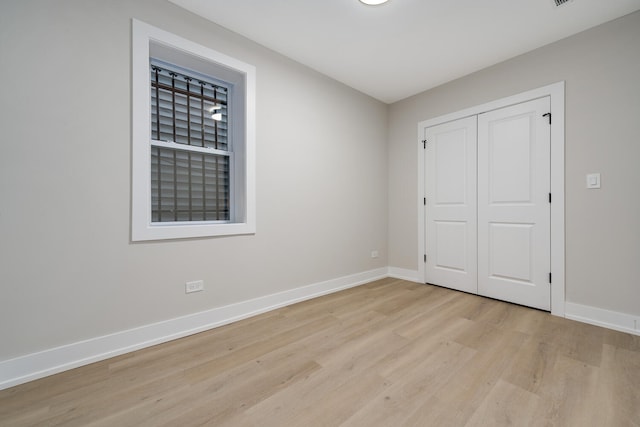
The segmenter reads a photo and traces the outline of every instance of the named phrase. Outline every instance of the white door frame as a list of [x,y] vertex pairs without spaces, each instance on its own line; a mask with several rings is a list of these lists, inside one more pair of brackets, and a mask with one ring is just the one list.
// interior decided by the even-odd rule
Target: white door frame
[[423,142],[426,128],[433,126],[543,97],[549,96],[551,103],[551,190],[552,194],[551,215],[551,271],[552,275],[551,296],[551,314],[565,317],[565,196],[564,192],[565,154],[565,82],[561,81],[553,84],[441,116],[418,123],[418,195],[417,199],[418,213],[418,276],[421,281],[425,281],[425,268],[424,257],[426,253],[425,226],[425,208],[424,204],[425,190],[425,160]]

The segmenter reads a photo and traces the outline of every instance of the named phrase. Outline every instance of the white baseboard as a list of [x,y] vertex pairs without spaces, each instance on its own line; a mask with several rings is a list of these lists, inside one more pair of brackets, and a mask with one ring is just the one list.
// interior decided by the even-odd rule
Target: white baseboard
[[[353,287],[386,277],[391,277],[421,283],[418,271],[391,267],[368,271],[318,283],[177,318],[86,340],[18,357],[0,362],[0,390],[116,356],[204,331],[292,304]],[[574,320],[633,334],[640,335],[640,317],[583,305],[567,302],[565,308],[565,317]]]
[[640,316],[634,316],[632,315],[574,303],[565,302],[565,317],[569,319],[628,333],[636,335],[640,335]]
[[318,283],[234,304],[152,324],[58,347],[0,362],[0,390],[95,362],[204,331],[272,310],[316,297],[353,287],[382,278],[388,277],[387,268],[381,268]]
[[388,267],[388,276],[394,278],[420,283],[424,283],[424,281],[419,279],[419,274],[417,270],[413,270],[405,269],[394,267]]

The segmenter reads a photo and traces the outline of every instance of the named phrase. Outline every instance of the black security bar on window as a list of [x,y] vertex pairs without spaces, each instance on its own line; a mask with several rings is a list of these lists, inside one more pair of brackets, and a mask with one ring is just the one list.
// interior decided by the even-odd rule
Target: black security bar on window
[[156,140],[223,150],[228,150],[228,112],[227,97],[228,89],[222,86],[152,63],[150,68],[152,115],[152,139]]

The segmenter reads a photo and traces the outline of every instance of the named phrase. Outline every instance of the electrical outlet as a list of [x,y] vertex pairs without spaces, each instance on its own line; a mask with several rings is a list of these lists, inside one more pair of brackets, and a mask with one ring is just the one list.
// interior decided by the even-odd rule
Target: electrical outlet
[[375,251],[371,251],[371,258],[378,258],[379,256],[379,254],[377,250],[373,250]]
[[185,285],[185,293],[190,293],[202,291],[204,288],[204,284],[202,280],[197,280],[199,281],[195,281],[187,282]]

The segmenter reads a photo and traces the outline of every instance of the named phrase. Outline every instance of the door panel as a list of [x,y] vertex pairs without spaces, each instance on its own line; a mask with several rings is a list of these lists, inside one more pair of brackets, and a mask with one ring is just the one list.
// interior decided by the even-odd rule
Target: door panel
[[425,152],[426,226],[426,239],[427,259],[425,273],[425,282],[468,292],[477,293],[477,282],[476,171],[477,119],[475,116],[428,128],[424,131],[427,144]]
[[546,310],[550,310],[550,286],[548,282],[548,274],[550,270],[550,205],[548,199],[550,188],[550,127],[543,115],[550,111],[550,99],[547,97],[478,115],[478,294]]
[[467,144],[467,130],[463,128],[450,131],[446,131],[439,134],[435,135],[433,144],[435,145],[433,151],[435,158],[434,168],[435,172],[435,206],[454,205],[463,206],[467,203],[466,196],[467,190],[466,180],[467,170],[466,172],[467,163],[466,158]]
[[516,281],[523,283],[531,283],[533,278],[531,269],[533,249],[532,244],[533,224],[511,224],[489,223],[489,277],[492,278]]
[[492,123],[490,139],[488,140],[489,160],[488,168],[490,192],[489,197],[491,204],[505,203],[531,203],[532,167],[532,151],[530,121],[529,115],[507,120],[497,120]]
[[436,241],[435,266],[437,268],[454,270],[462,272],[466,271],[467,261],[467,224],[463,221],[435,221],[436,228],[436,233],[435,237]]

